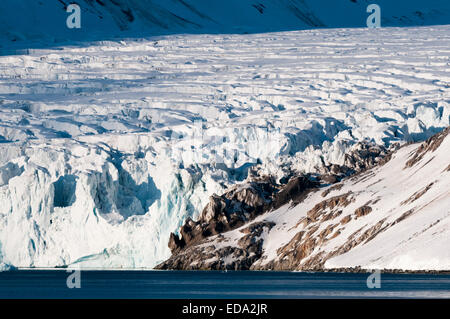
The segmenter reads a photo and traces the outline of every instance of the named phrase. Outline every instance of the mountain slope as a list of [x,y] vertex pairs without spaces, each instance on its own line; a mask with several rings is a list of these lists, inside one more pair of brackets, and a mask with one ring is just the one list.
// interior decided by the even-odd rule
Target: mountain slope
[[[82,10],[82,29],[66,29],[66,20],[69,15],[65,8],[73,1],[63,0],[40,1],[30,0],[5,0],[0,2],[0,40],[5,48],[21,46],[25,42],[33,42],[48,45],[69,41],[107,40],[116,37],[141,37],[171,33],[232,33],[294,30],[321,27],[365,27],[368,14],[365,9],[372,2],[367,0],[242,0],[223,1],[219,0],[94,0],[81,0],[77,2]],[[423,1],[419,0],[399,1],[377,0],[382,9],[382,26],[409,26],[443,24],[450,24],[450,5],[448,1],[440,0]]]
[[[262,215],[234,230],[196,241],[191,239],[192,244],[174,251],[174,256],[157,268],[165,269],[255,269],[282,270],[318,270],[330,268],[395,269],[406,270],[450,270],[450,251],[448,247],[450,238],[450,127],[420,145],[414,144],[404,146],[374,167],[327,187],[310,190],[302,190],[304,197]],[[181,239],[189,238],[190,233],[185,230]],[[194,225],[188,221],[187,225]]]

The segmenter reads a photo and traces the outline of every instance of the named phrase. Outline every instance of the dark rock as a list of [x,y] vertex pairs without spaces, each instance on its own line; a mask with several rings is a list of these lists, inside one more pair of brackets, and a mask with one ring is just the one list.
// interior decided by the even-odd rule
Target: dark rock
[[168,245],[170,249],[172,252],[173,253],[179,249],[181,249],[185,247],[185,243],[183,239],[181,239],[173,233],[171,233],[170,236],[169,243]]
[[372,208],[370,206],[366,205],[362,206],[355,210],[355,214],[356,218],[361,217],[367,215],[372,212]]
[[334,184],[338,182],[339,182],[339,180],[338,176],[330,174],[326,174],[326,175],[321,176],[321,181],[322,181],[327,184]]
[[313,188],[318,187],[319,183],[311,180],[308,176],[299,176],[293,178],[283,187],[279,185],[270,177],[265,177],[242,184],[234,187],[221,196],[214,194],[210,197],[210,201],[203,210],[198,221],[194,221],[188,218],[180,230],[181,239],[172,233],[170,237],[169,247],[173,253],[179,250],[197,243],[208,237],[222,233],[239,227],[252,220],[256,217],[272,209],[277,208],[289,202],[289,201],[298,199],[306,190]]
[[[331,192],[339,190],[344,186],[344,178],[354,175],[349,181],[366,178],[372,174],[368,169],[376,165],[382,165],[389,160],[392,152],[383,147],[370,143],[361,142],[356,145],[351,152],[345,155],[344,165],[324,165],[319,170],[322,174],[310,175],[299,175],[286,168],[286,176],[281,179],[279,183],[269,176],[258,176],[257,171],[252,171],[246,182],[233,187],[221,196],[214,194],[196,222],[188,218],[180,230],[180,238],[172,233],[168,244],[173,254],[169,259],[156,267],[157,269],[212,270],[221,270],[225,269],[242,270],[252,269],[259,270],[304,270],[315,271],[322,270],[325,261],[332,257],[346,252],[358,245],[371,240],[390,226],[383,220],[365,231],[359,230],[355,232],[339,247],[329,253],[317,252],[316,248],[321,246],[331,239],[340,235],[344,225],[357,218],[371,213],[370,202],[355,210],[354,214],[338,219],[344,209],[355,200],[352,190],[316,203],[297,224],[303,224],[303,230],[297,233],[291,241],[277,250],[278,258],[267,263],[262,262],[264,238],[263,233],[271,230],[276,224],[267,221],[251,222],[256,217],[291,202],[295,205],[302,201],[309,193],[324,185],[340,183],[326,189],[321,195],[326,198]],[[221,234],[244,225],[249,225],[239,231],[244,235],[235,243],[227,245],[227,238]],[[320,228],[323,222],[329,222],[326,227]],[[439,147],[435,141],[433,148]],[[213,240],[209,237],[219,235]]]
[[306,191],[310,189],[316,188],[320,185],[317,181],[312,181],[309,177],[305,176],[299,176],[294,178],[291,178],[287,185],[278,193],[275,196],[275,200],[273,204],[273,208],[278,208],[284,205],[290,201],[298,202],[301,200],[301,196],[304,195]]
[[406,163],[405,168],[410,168],[423,159],[424,155],[428,153],[433,152],[440,146],[442,142],[450,133],[450,127],[448,127],[441,132],[435,135],[434,135],[426,141],[422,143],[420,147],[417,150]]

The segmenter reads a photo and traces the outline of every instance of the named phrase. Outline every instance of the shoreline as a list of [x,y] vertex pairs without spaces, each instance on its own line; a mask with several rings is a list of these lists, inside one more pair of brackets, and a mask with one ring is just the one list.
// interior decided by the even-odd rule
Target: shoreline
[[206,270],[208,269],[200,270],[164,270],[148,268],[88,268],[84,269],[65,267],[13,267],[15,268],[1,271],[0,272],[29,271],[65,271],[72,270],[89,271],[93,272],[97,271],[112,272],[126,271],[131,272],[174,272],[205,273],[209,272],[214,273],[235,273],[239,272],[242,273],[246,272],[253,273],[269,272],[286,273],[298,273],[311,274],[330,273],[353,274],[372,273],[379,270],[381,274],[420,274],[425,275],[429,274],[438,275],[450,275],[450,270],[414,270],[392,269],[367,269],[358,267],[346,268],[334,268],[319,270],[304,270],[300,271],[296,270],[226,270],[228,271],[220,270]]

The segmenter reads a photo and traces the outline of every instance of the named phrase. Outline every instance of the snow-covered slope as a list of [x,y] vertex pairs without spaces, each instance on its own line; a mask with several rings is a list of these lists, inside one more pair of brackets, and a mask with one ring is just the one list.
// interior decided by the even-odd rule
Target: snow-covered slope
[[235,230],[211,237],[174,254],[161,268],[192,269],[239,269],[306,270],[357,268],[368,269],[428,270],[450,270],[450,127],[419,146],[415,144],[407,145],[395,152],[381,164],[331,186],[314,189],[296,204],[292,202],[258,217]]
[[[66,7],[73,1],[61,0],[38,1],[34,0],[2,0],[0,4],[0,38],[5,52],[15,47],[29,47],[57,45],[68,40],[80,41],[109,39],[113,37],[141,37],[171,33],[226,33],[259,32],[293,30],[318,27],[365,27],[368,14],[365,8],[374,1],[362,0],[188,0],[77,0],[82,10],[82,29],[66,29]],[[382,8],[382,26],[406,26],[450,24],[450,3],[445,0],[396,0],[379,0],[375,2]]]
[[0,258],[4,263],[19,266],[53,267],[74,264],[103,267],[152,267],[171,256],[167,245],[170,233],[178,229],[187,217],[197,218],[213,193],[221,194],[229,187],[246,178],[250,166],[260,163],[260,169],[281,179],[293,171],[317,172],[323,164],[343,164],[345,152],[358,141],[370,140],[379,144],[423,140],[449,125],[450,104],[450,26],[415,28],[317,30],[245,35],[173,35],[151,40],[103,42],[83,47],[66,47],[59,50],[35,50],[30,55],[0,56]]
[[[310,217],[311,208],[317,215],[319,227],[312,236],[319,235],[317,247],[311,249],[310,258],[329,258],[324,265],[325,268],[339,268],[359,266],[368,269],[375,269],[450,270],[450,177],[450,128],[444,132],[438,135],[428,143],[419,146],[415,145],[406,146],[397,152],[389,162],[383,166],[373,169],[342,183],[342,187],[335,185],[325,197],[323,192],[319,192],[291,211],[286,211],[272,214],[278,225],[282,225],[282,220],[291,219],[291,225],[304,217]],[[288,224],[277,229],[286,237],[272,241],[270,236],[275,236],[276,230],[266,238],[268,245],[265,251],[268,260],[261,261],[261,266],[276,254],[273,244],[276,240],[285,241],[297,231],[308,231],[313,229],[314,222],[309,225],[304,218],[297,227],[287,232]],[[348,205],[340,203],[335,206],[322,207],[318,210],[313,209],[309,204],[329,202],[341,196],[347,197]],[[321,223],[325,215],[331,211],[335,213],[340,212],[337,217]]]

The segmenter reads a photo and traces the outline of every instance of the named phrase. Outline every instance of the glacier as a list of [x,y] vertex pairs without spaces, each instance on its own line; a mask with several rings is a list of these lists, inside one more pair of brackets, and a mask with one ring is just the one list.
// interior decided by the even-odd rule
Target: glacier
[[383,145],[421,141],[450,125],[450,26],[428,26],[424,27],[368,29],[322,29],[245,34],[186,34],[162,35],[147,39],[103,40],[82,45],[32,49],[26,54],[0,55],[0,263],[17,267],[48,267],[79,266],[85,268],[151,268],[171,256],[167,245],[170,233],[178,230],[187,217],[197,218],[213,193],[219,194],[247,177],[248,168],[257,165],[263,170],[282,179],[290,168],[306,172],[317,172],[321,163],[342,163],[346,152],[359,141],[371,141]]

